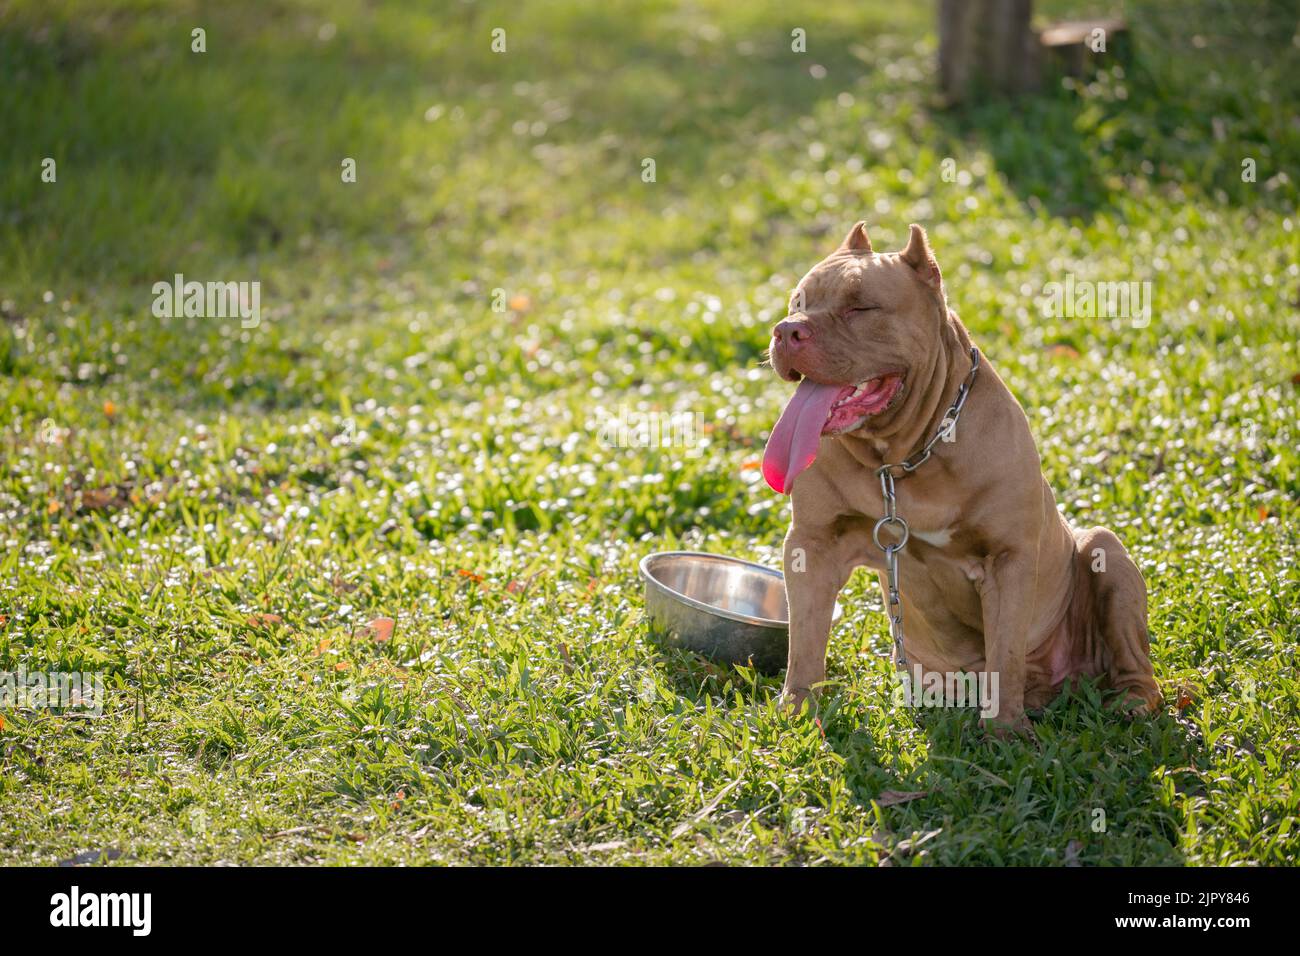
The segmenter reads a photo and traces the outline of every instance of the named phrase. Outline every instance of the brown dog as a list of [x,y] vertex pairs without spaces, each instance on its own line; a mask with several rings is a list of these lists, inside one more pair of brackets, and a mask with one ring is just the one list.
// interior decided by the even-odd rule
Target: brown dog
[[[772,332],[771,363],[782,380],[802,381],[773,432],[764,457],[764,476],[778,492],[792,492],[793,520],[784,544],[791,642],[783,698],[797,708],[823,676],[834,599],[854,568],[864,565],[879,571],[887,609],[891,608],[884,550],[902,538],[902,525],[892,521],[872,536],[886,509],[880,469],[890,463],[897,513],[911,529],[907,542],[896,554],[904,653],[917,675],[992,674],[998,693],[996,724],[1024,728],[1026,708],[1042,707],[1074,676],[1103,676],[1136,709],[1152,711],[1161,701],[1149,657],[1145,584],[1118,537],[1104,527],[1075,532],[1060,514],[1045,478],[1025,414],[999,377],[972,347],[968,331],[947,305],[941,274],[922,228],[912,224],[906,250],[895,254],[875,254],[860,221],[836,251],[804,276],[791,298],[790,313]],[[942,433],[963,382],[970,382],[967,401],[947,435]],[[929,457],[909,472],[900,463],[914,463],[936,435]]]

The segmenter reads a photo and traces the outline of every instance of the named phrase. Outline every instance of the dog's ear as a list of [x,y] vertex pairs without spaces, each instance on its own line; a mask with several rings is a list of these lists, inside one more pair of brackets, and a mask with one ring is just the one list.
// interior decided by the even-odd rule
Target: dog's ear
[[930,247],[925,230],[918,224],[912,223],[910,227],[910,234],[907,246],[901,254],[901,258],[915,269],[923,280],[938,291],[942,289],[942,277],[938,264]]
[[858,221],[851,229],[839,247],[839,251],[862,252],[869,253],[873,250],[867,233],[865,221]]

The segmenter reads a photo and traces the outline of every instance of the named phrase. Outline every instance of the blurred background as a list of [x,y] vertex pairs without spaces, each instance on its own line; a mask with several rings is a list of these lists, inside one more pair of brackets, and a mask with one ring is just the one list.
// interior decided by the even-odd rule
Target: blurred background
[[[1297,11],[1294,2],[1037,0],[1035,22],[1120,14],[1130,26],[1125,55],[1096,56],[1101,74],[1012,104],[978,100],[964,113],[935,112],[938,3],[723,3],[719,2],[497,3],[473,0],[433,3],[5,2],[1,8],[3,265],[9,282],[137,282],[171,270],[180,257],[197,267],[235,257],[339,254],[407,257],[451,284],[506,264],[525,270],[540,258],[599,269],[659,263],[816,234],[861,215],[896,233],[900,220],[955,221],[972,213],[961,201],[975,193],[981,218],[1056,216],[1083,220],[1152,195],[1218,207],[1289,208],[1295,202]],[[965,190],[940,188],[934,167],[950,154],[976,179]],[[46,155],[59,161],[59,189],[46,189],[32,172]],[[360,172],[352,188],[340,187],[339,159],[354,156]],[[640,189],[641,158],[658,161],[657,189]],[[1259,182],[1241,183],[1241,156],[1259,161]],[[191,30],[206,31],[206,53],[191,52]],[[505,30],[506,53],[492,52],[492,30]],[[792,53],[795,30],[805,31],[806,54]]]

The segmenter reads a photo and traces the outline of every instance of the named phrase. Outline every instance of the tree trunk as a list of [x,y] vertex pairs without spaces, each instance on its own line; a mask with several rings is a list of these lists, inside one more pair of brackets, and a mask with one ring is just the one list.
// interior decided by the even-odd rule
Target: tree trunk
[[1032,90],[1038,87],[1040,59],[1038,38],[1031,28],[1032,0],[939,0],[939,60],[941,89],[950,103],[962,102],[984,91],[1012,95]]

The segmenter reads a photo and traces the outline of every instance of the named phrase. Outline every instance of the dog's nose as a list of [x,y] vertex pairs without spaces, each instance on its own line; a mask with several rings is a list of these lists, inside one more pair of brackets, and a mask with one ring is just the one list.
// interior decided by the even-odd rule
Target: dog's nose
[[799,348],[812,338],[812,330],[809,324],[804,320],[787,318],[776,325],[773,330],[773,339],[792,348]]

